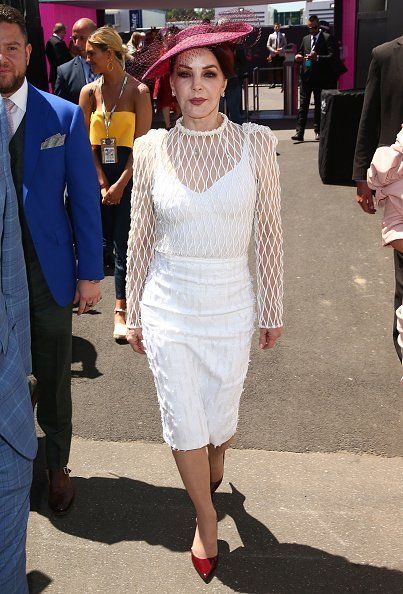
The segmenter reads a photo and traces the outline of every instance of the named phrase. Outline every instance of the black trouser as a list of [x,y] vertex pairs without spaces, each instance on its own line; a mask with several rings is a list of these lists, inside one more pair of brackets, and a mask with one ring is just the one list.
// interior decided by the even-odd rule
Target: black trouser
[[297,116],[296,130],[303,135],[305,130],[311,96],[312,92],[314,95],[314,100],[315,104],[314,113],[314,128],[315,132],[320,133],[321,101],[321,93],[322,89],[315,86],[308,82],[301,81],[300,90],[300,104]]
[[[270,76],[269,84],[283,84],[283,70],[284,56],[275,55],[277,56],[273,56],[269,66],[274,69],[270,72],[269,70],[269,78]],[[276,70],[280,67],[281,69]]]
[[49,289],[43,274],[39,261],[32,247],[26,251],[27,272],[30,297],[31,323],[31,345],[33,373],[37,380],[38,403],[37,414],[38,423],[46,435],[46,456],[48,469],[53,470],[61,469],[68,464],[72,433],[71,369],[72,349],[72,304],[62,307],[56,303]]
[[[130,229],[130,217],[131,199],[132,181],[130,180],[124,190],[122,198],[118,206],[101,204],[101,211],[103,234],[103,240],[104,258],[113,255],[115,264],[115,291],[116,299],[126,299],[126,266],[128,237]],[[127,147],[117,147],[118,158],[118,162],[114,164],[102,165],[103,170],[110,185],[115,183],[121,176],[132,150]],[[101,163],[101,156],[100,149],[98,149],[98,156]]]

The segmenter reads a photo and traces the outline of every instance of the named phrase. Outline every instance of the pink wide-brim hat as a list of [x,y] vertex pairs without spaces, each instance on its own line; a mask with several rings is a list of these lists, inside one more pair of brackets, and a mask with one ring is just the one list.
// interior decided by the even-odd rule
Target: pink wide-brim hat
[[155,63],[151,65],[145,73],[142,78],[147,79],[157,78],[163,76],[169,72],[169,63],[171,58],[185,51],[196,48],[216,46],[222,44],[232,44],[241,42],[253,31],[253,27],[246,23],[233,23],[227,22],[219,25],[204,24],[188,27],[173,36],[169,47],[164,54],[159,57]]

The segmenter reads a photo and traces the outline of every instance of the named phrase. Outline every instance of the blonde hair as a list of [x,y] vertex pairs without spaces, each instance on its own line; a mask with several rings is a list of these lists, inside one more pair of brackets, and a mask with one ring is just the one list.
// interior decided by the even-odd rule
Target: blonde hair
[[124,60],[127,53],[127,47],[123,43],[122,39],[118,33],[110,26],[104,26],[97,29],[88,39],[89,43],[97,47],[103,51],[112,50],[115,54],[118,60],[122,62]]

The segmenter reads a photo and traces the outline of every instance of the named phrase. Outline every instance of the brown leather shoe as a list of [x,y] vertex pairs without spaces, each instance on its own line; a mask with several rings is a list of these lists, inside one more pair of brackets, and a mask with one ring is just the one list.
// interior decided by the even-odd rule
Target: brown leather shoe
[[48,503],[50,508],[55,515],[60,516],[66,515],[70,510],[74,500],[75,494],[72,482],[69,475],[71,471],[65,466],[62,470],[49,470],[49,494]]

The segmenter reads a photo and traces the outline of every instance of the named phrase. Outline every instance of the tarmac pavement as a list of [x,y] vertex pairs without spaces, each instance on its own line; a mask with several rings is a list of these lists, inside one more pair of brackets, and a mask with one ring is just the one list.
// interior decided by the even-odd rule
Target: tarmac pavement
[[226,462],[226,478],[216,498],[220,521],[220,567],[214,580],[206,587],[192,569],[188,553],[194,527],[193,511],[178,476],[168,447],[162,444],[160,420],[154,386],[145,358],[135,355],[128,346],[113,342],[113,277],[108,277],[103,284],[103,299],[96,311],[74,319],[73,362],[74,439],[70,464],[77,490],[77,500],[71,514],[62,520],[48,516],[42,442],[36,465],[28,537],[28,567],[32,593],[89,594],[236,592],[260,594],[319,594],[366,593],[392,594],[403,591],[402,541],[399,526],[402,440],[399,424],[400,366],[392,344],[393,252],[380,247],[380,214],[371,217],[362,213],[353,200],[354,188],[322,185],[317,170],[317,145],[310,130],[303,145],[290,141],[292,130],[278,130],[285,238],[285,331],[278,346],[272,352],[258,352],[255,339],[242,402],[237,440]]
[[402,541],[399,520],[401,501],[401,460],[367,455],[309,453],[305,454],[233,449],[226,458],[225,479],[215,498],[219,519],[219,544],[220,562],[216,576],[208,586],[204,584],[192,567],[189,554],[195,522],[191,504],[184,490],[168,447],[160,444],[99,442],[74,438],[71,465],[74,469],[77,499],[69,517],[59,518],[50,517],[40,485],[46,478],[37,466],[28,542],[28,567],[32,593],[67,594],[193,594],[205,592],[237,592],[255,594],[399,594],[403,591]]

